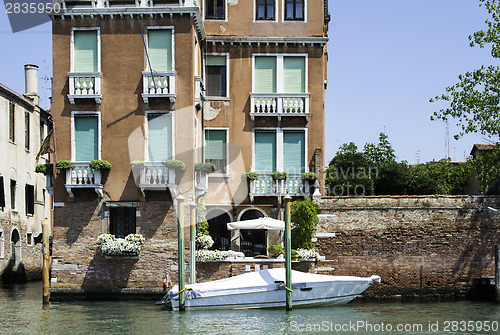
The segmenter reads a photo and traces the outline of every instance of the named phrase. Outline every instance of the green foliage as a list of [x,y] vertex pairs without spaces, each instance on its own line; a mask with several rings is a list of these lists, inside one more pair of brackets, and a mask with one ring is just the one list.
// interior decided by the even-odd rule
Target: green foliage
[[399,163],[394,160],[386,160],[377,165],[378,171],[378,178],[375,179],[375,194],[380,195],[396,195],[407,194],[407,185],[409,174],[409,170],[408,164],[404,161]]
[[145,162],[143,161],[137,160],[130,162],[130,167],[135,168],[141,168],[145,167]]
[[288,178],[289,178],[289,174],[287,172],[283,172],[275,171],[271,173],[271,177],[275,180],[284,180]]
[[64,160],[60,160],[56,162],[56,168],[59,170],[71,169],[73,166],[71,162],[72,161]]
[[196,163],[194,166],[194,168],[195,172],[208,173],[210,173],[216,171],[216,166],[212,163]]
[[249,172],[247,173],[243,173],[243,175],[246,179],[251,180],[258,180],[259,178],[259,174],[255,172]]
[[283,254],[285,253],[285,249],[283,246],[279,245],[270,245],[267,249],[272,257],[276,257],[281,254]]
[[[457,139],[468,133],[477,133],[494,138],[500,137],[500,90],[500,68],[496,66],[482,66],[478,69],[458,76],[458,84],[445,88],[446,93],[437,96],[429,101],[443,101],[451,103],[448,107],[435,112],[430,120],[442,120],[455,119],[461,130],[455,137]],[[469,39],[471,47],[478,46],[482,48],[487,44],[491,44],[492,48],[491,55],[495,58],[500,58],[500,0],[480,0],[480,6],[485,6],[492,19],[485,21],[489,29],[475,32]]]
[[298,254],[297,250],[293,249],[291,249],[291,258],[294,259],[298,259],[299,257],[299,252]]
[[371,176],[376,170],[373,162],[368,159],[362,152],[358,152],[357,146],[352,142],[342,145],[336,155],[331,161],[326,171],[326,182],[335,195],[353,195],[356,191],[356,186],[360,185],[365,191],[367,196],[374,193],[374,180],[375,176]]
[[310,199],[302,201],[296,201],[291,204],[291,220],[293,224],[292,231],[292,248],[296,249],[300,248],[309,249],[313,249],[314,245],[311,240],[314,236],[315,227],[319,220],[317,215],[318,205]]
[[186,164],[183,161],[179,160],[168,160],[164,162],[165,167],[168,169],[173,169],[177,172],[185,172],[187,168]]
[[500,180],[500,148],[493,150],[484,152],[477,156],[475,160],[471,163],[478,179],[480,183],[480,187],[481,191],[490,194],[499,194],[499,185],[498,181]]
[[102,171],[107,171],[111,170],[112,166],[107,160],[92,160],[91,162],[90,160],[89,167],[92,169]]
[[303,179],[313,180],[317,180],[318,178],[317,174],[313,172],[308,172],[306,173],[302,173],[301,176]]
[[197,230],[198,234],[209,235],[209,226],[208,222],[205,217],[206,213],[206,207],[204,198],[199,199],[198,208],[198,219]]
[[364,147],[363,154],[365,158],[371,162],[376,163],[382,163],[388,161],[395,161],[396,158],[394,150],[391,145],[386,134],[382,132],[379,135],[379,142],[376,146],[374,143],[366,143]]
[[53,173],[53,164],[49,163],[45,163],[47,164],[40,164],[35,167],[35,172],[37,173],[41,173],[45,175],[48,175]]

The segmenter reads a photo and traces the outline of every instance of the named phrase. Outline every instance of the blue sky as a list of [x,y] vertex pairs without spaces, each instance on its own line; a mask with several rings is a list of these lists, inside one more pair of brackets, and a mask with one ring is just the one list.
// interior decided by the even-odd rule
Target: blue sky
[[[326,157],[328,163],[341,144],[352,141],[361,147],[367,142],[377,142],[379,133],[385,129],[399,159],[414,163],[420,151],[420,162],[443,158],[446,154],[445,145],[446,125],[442,122],[432,122],[429,118],[442,104],[429,102],[430,98],[444,92],[444,88],[457,82],[459,74],[479,67],[483,64],[495,64],[487,49],[471,48],[468,39],[469,35],[485,26],[484,21],[489,16],[477,0],[364,0],[360,1],[340,0],[330,1],[329,8],[332,15],[330,26],[328,85],[326,103]],[[0,42],[4,49],[0,53],[0,82],[19,92],[24,92],[24,64],[31,63],[40,65],[40,77],[51,77],[51,27],[48,23],[13,35],[2,2],[0,17]],[[456,142],[453,137],[457,130],[452,120],[450,124],[450,155],[453,160],[462,161],[470,151],[473,143],[485,142],[480,136],[470,135]],[[40,83],[42,106],[48,107],[49,81],[43,79]]]

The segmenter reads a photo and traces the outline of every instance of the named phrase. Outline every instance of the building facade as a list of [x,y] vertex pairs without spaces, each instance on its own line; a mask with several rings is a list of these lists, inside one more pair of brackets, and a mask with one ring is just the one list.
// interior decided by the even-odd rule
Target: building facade
[[[312,195],[314,182],[303,179],[303,173],[314,172],[321,176],[324,141],[324,104],[326,81],[328,13],[325,0],[266,0],[242,1],[220,0],[134,1],[87,1],[62,1],[63,11],[51,14],[53,29],[53,115],[56,137],[56,161],[71,161],[69,167],[59,170],[54,179],[54,242],[52,286],[80,288],[141,288],[160,287],[167,272],[174,278],[177,268],[176,198],[182,194],[187,204],[197,205],[203,197],[211,234],[218,249],[241,251],[248,257],[265,254],[267,245],[280,243],[280,234],[257,230],[228,232],[226,222],[282,215],[281,200],[287,191],[298,200]],[[120,237],[139,232],[146,238],[139,256],[128,259],[103,256],[96,238],[105,232]],[[112,164],[111,171],[94,169],[90,161],[105,160]],[[276,171],[289,173],[285,180],[275,180],[271,174]],[[259,180],[248,180],[243,173],[258,172]],[[203,163],[212,163],[216,170],[206,174]],[[180,160],[186,168],[178,169]]]
[[[41,266],[42,258],[40,246],[41,238],[41,219],[51,220],[51,200],[45,176],[35,173],[36,159],[42,141],[48,133],[50,125],[49,114],[39,106],[38,85],[38,65],[25,65],[26,93],[20,94],[0,83],[0,124],[2,128],[0,132],[0,148],[4,158],[0,163],[0,273],[3,282],[20,281],[41,277]],[[48,163],[49,155],[43,155],[38,159],[40,164]]]

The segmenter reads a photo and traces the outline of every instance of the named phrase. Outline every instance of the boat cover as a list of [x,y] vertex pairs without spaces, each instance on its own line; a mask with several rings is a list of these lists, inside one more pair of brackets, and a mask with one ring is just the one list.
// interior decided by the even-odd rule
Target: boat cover
[[[277,286],[281,282],[285,282],[286,278],[285,268],[278,268],[251,272],[224,279],[208,282],[189,285],[186,285],[186,299],[191,299],[214,296],[260,292],[275,290]],[[334,276],[306,273],[292,270],[292,288],[298,284],[307,284],[300,287],[309,287],[327,285],[331,285],[331,281],[362,282],[366,282],[370,283],[376,282],[380,283],[380,276],[365,277],[341,276]],[[178,284],[167,293],[170,299],[178,300]]]
[[284,221],[278,220],[268,217],[261,217],[263,218],[233,222],[227,223],[227,230],[246,229],[258,229],[279,230],[285,230],[285,225]]

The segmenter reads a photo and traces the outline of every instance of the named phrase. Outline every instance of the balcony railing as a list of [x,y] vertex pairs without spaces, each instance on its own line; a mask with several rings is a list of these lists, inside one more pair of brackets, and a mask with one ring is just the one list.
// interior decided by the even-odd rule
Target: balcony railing
[[290,174],[290,177],[285,180],[274,180],[271,176],[271,174],[265,174],[259,173],[259,179],[250,181],[250,196],[252,201],[255,196],[276,196],[283,195],[287,193],[291,196],[305,196],[310,193],[309,183],[309,179],[303,179],[300,174]]
[[149,103],[149,98],[168,98],[172,103],[175,99],[175,71],[143,71],[143,91],[142,96],[145,103]]
[[144,195],[145,190],[156,191],[160,191],[165,190],[168,188],[175,187],[176,176],[175,175],[175,169],[170,169],[166,168],[163,162],[146,162],[144,167],[140,168],[139,177],[139,187]]
[[68,193],[71,197],[74,197],[73,190],[71,189],[78,188],[94,188],[97,194],[102,197],[102,191],[103,187],[101,181],[102,176],[100,170],[95,170],[90,167],[88,162],[72,162],[73,167],[66,170],[66,182],[65,186]]
[[282,116],[303,116],[307,118],[309,117],[309,93],[284,93],[280,94],[274,93],[250,93],[251,103],[251,108],[250,115],[253,121],[255,116],[277,116],[280,120]]
[[76,98],[87,98],[94,99],[96,103],[100,103],[102,95],[101,94],[101,72],[90,72],[86,73],[80,72],[72,72],[67,75],[69,75],[69,92],[68,97],[71,104],[74,104]]
[[204,84],[203,80],[201,76],[195,76],[195,105],[201,107],[202,102],[204,98]]

